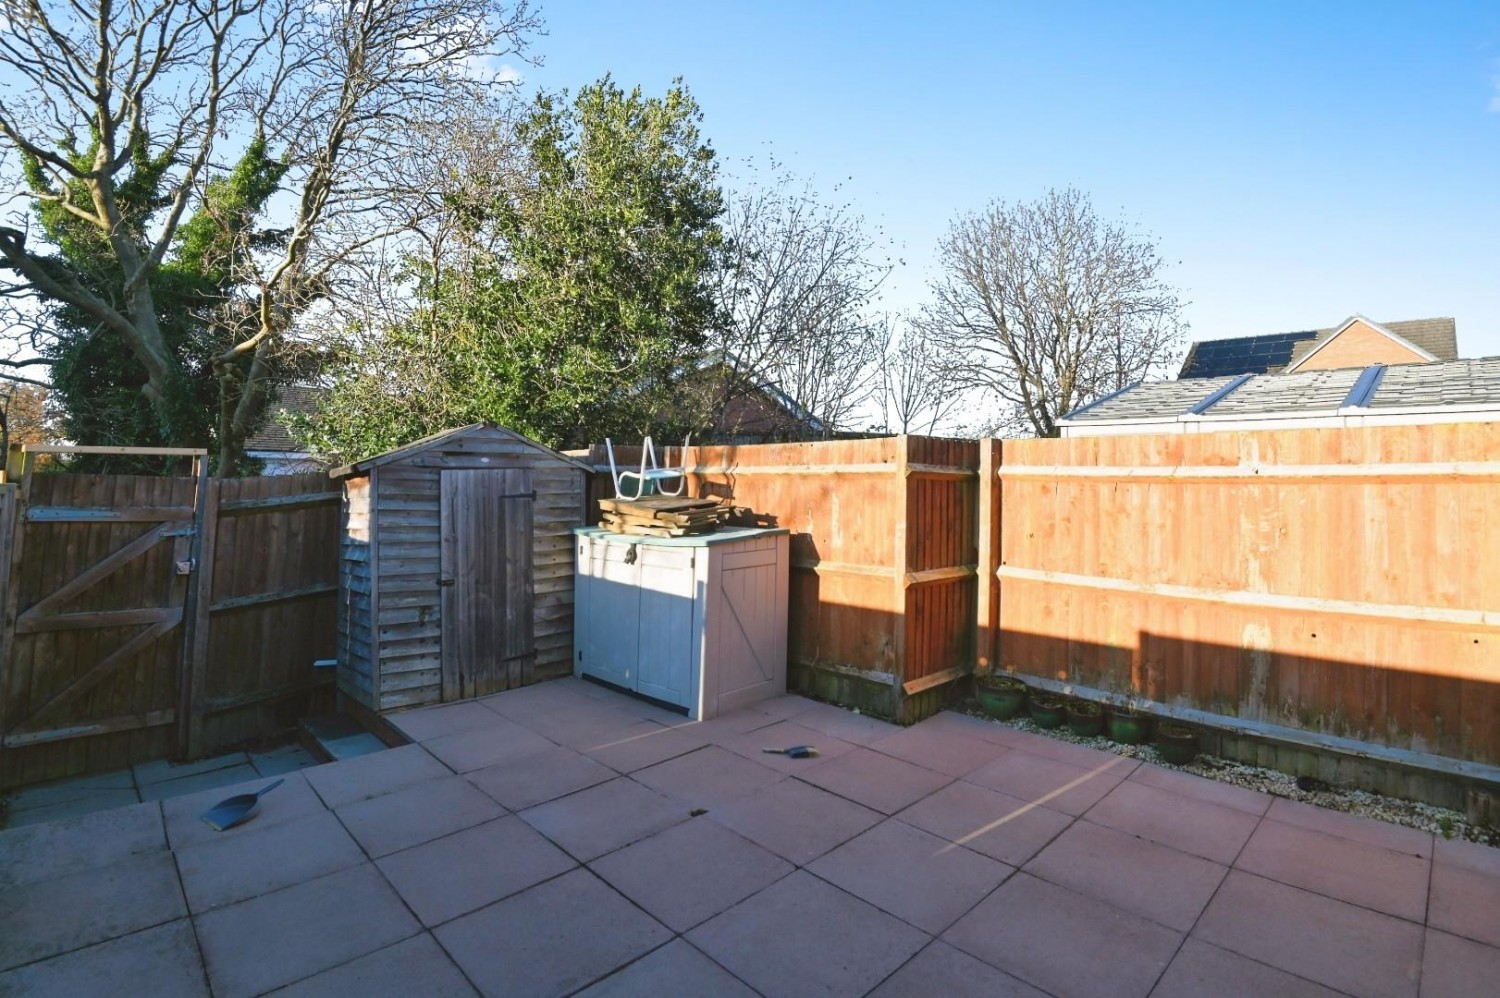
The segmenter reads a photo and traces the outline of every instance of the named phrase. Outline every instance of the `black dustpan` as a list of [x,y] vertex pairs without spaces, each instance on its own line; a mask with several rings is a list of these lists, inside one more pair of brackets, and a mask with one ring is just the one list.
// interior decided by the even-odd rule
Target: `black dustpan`
[[257,792],[235,795],[220,802],[201,816],[202,820],[216,831],[226,830],[246,820],[254,809],[260,797],[283,783],[285,779],[278,779]]

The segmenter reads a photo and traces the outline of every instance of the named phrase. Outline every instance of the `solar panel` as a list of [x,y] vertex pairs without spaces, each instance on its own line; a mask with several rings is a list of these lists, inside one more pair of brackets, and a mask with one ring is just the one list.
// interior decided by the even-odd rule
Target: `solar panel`
[[1304,331],[1260,336],[1201,341],[1195,347],[1190,366],[1181,373],[1182,378],[1222,377],[1248,373],[1265,373],[1271,367],[1284,365],[1289,362],[1296,343],[1316,337],[1318,331]]

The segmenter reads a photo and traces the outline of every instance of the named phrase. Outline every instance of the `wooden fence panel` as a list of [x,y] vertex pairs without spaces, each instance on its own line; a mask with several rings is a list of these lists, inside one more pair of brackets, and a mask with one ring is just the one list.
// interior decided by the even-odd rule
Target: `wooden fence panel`
[[1500,765],[1500,558],[1500,423],[1463,424],[1019,441],[1004,441],[998,469],[1000,663],[1018,671],[1254,721],[1471,761]]

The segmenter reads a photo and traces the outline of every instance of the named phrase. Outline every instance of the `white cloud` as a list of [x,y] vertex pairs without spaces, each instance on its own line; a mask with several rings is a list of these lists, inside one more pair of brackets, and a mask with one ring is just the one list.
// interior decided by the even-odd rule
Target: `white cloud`
[[[504,83],[513,83],[518,84],[523,82],[523,74],[516,68],[510,64],[502,63],[497,74],[497,81]],[[1500,101],[1500,96],[1497,96],[1496,101]]]

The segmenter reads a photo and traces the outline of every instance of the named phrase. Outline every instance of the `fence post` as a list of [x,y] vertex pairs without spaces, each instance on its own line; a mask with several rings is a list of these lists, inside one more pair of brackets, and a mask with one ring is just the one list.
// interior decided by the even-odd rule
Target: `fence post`
[[207,461],[200,466],[193,552],[194,575],[190,585],[185,613],[187,625],[183,643],[177,713],[178,749],[184,759],[193,759],[201,752],[203,687],[205,680],[209,633],[221,481],[207,478]]
[[1001,455],[1001,441],[993,438],[983,438],[980,442],[979,464],[978,517],[977,611],[975,645],[977,670],[981,675],[995,669],[996,644],[998,635],[998,583],[996,572],[998,567],[1001,526],[1000,517],[1000,492],[997,472]]

